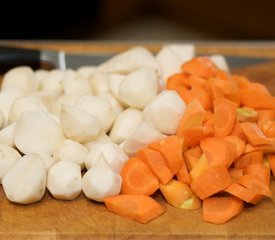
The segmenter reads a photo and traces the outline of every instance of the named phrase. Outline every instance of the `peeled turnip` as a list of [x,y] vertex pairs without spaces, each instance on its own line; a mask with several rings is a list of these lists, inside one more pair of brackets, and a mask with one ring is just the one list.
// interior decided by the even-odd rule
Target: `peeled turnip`
[[18,151],[11,147],[11,146],[4,144],[0,144],[0,183],[1,183],[4,176],[21,157],[21,156]]
[[68,200],[72,200],[79,196],[81,192],[82,188],[81,173],[81,169],[79,165],[75,163],[68,161],[64,161],[62,160],[57,162],[52,166],[50,168],[47,175],[47,187],[50,192],[53,196],[53,197],[57,199]]
[[76,103],[76,107],[80,108],[82,110],[92,114],[94,116],[100,121],[105,131],[108,132],[112,125],[115,119],[115,113],[113,109],[111,104],[105,99],[103,99],[97,96],[85,95],[84,94]]
[[17,148],[22,152],[26,154],[29,153],[42,152],[46,152],[52,154],[55,148],[60,144],[61,144],[64,138],[62,130],[60,125],[50,116],[46,113],[40,112],[29,112],[27,111],[22,113],[17,122],[15,127],[14,136],[14,141]]
[[143,120],[143,115],[141,111],[133,108],[128,108],[122,112],[118,115],[109,135],[113,142],[119,144],[127,139],[139,125]]
[[67,138],[72,139],[81,143],[84,143],[92,141],[96,139],[102,131],[102,125],[95,116],[74,106],[64,105],[63,104],[60,116],[61,125],[64,133]]
[[179,123],[186,109],[186,105],[176,91],[169,90],[165,90],[155,97],[144,109],[143,113],[146,120],[151,121],[154,125],[161,133],[166,134],[175,134]]
[[84,146],[77,142],[70,139],[65,139],[61,145],[53,152],[53,159],[57,161],[61,160],[65,161],[69,161],[73,162],[77,164],[82,168],[80,169],[84,169],[84,160],[88,152],[88,151]]
[[122,81],[119,87],[119,99],[124,103],[131,107],[135,108],[142,109],[157,95],[158,91],[158,80],[156,70],[152,68],[143,68],[132,72],[125,77]]
[[87,198],[97,201],[102,202],[105,197],[113,196],[119,194],[121,187],[122,183],[122,179],[118,172],[113,171],[109,164],[106,161],[102,155],[101,154],[100,158],[95,166],[86,172],[82,180],[82,188],[84,193]]
[[161,134],[152,123],[147,121],[143,121],[136,129],[126,141],[124,142],[123,147],[124,150],[128,155],[133,156],[138,150],[143,148],[147,146],[149,144],[154,141],[163,139],[166,135]]
[[101,155],[103,156],[106,161],[111,167],[114,171],[119,173],[124,164],[128,159],[129,158],[127,154],[117,145],[113,143],[100,143],[98,144],[97,144],[90,150],[85,159],[85,165],[87,169],[93,168],[97,163],[99,160]]
[[16,162],[14,166],[10,169],[4,177],[2,181],[3,188],[6,196],[9,200],[16,203],[25,204],[33,203],[41,200],[44,195],[46,187],[46,171],[42,159],[36,154],[27,154]]
[[7,89],[11,87],[16,87],[20,89],[24,94],[29,94],[32,92],[36,91],[38,88],[38,83],[35,78],[34,72],[33,71],[30,67],[24,66],[20,66],[11,69],[4,75],[1,89],[3,90]]
[[149,67],[157,70],[158,69],[158,65],[154,57],[150,51],[143,47],[136,47],[132,48],[127,51],[118,54],[106,62],[100,65],[97,70],[101,72],[127,74],[138,69],[146,67]]

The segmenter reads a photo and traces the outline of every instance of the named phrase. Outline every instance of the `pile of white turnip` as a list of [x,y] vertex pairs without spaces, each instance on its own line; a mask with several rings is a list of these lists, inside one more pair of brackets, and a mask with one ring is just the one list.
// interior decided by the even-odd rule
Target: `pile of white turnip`
[[[166,79],[171,75],[180,71],[180,65],[194,56],[194,46],[186,44],[182,45],[165,45],[156,56],[143,47],[136,47],[115,56],[108,61],[98,66],[87,66],[79,68],[75,71],[70,69],[63,71],[55,69],[51,71],[41,70],[34,71],[25,65],[10,70],[4,75],[0,95],[0,182],[7,198],[13,202],[23,204],[33,203],[42,199],[47,188],[55,199],[72,200],[78,197],[82,190],[87,198],[97,201],[102,201],[104,197],[119,194],[122,182],[120,171],[127,160],[139,149],[156,140],[163,139],[166,135],[175,134],[178,124],[185,110],[186,105],[176,92],[164,90]],[[213,60],[223,69],[228,68],[222,56],[214,56]]]

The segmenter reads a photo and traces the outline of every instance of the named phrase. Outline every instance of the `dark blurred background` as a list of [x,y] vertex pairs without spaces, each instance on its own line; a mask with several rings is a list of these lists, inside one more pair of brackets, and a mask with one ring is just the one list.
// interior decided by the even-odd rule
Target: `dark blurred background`
[[25,1],[17,3],[11,2],[6,2],[7,6],[1,5],[0,22],[0,39],[70,39],[93,40],[275,40],[275,1],[231,0],[232,1],[212,0],[199,1],[197,0],[92,0],[87,3],[79,1],[63,3],[51,2],[50,1],[44,2],[29,3]]

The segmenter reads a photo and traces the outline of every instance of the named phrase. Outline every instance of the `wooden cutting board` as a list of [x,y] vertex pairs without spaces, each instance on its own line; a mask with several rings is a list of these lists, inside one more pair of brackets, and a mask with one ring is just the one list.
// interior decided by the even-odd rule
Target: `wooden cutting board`
[[[54,200],[47,191],[41,202],[24,206],[11,203],[5,198],[2,187],[0,187],[0,239],[113,239],[232,239],[275,239],[275,208],[274,204],[275,198],[266,198],[255,207],[246,208],[242,214],[234,219],[223,225],[215,225],[203,222],[201,219],[201,210],[180,210],[167,205],[158,191],[153,197],[167,208],[167,213],[147,224],[140,224],[136,222],[125,219],[107,211],[104,205],[88,200],[82,195],[73,201],[66,201]],[[271,56],[275,57],[275,44],[267,47],[261,44],[251,45],[246,45],[242,43],[222,43],[216,44],[202,43],[197,45],[198,49],[200,53],[225,53],[232,55]],[[29,47],[46,48],[57,49],[62,48],[68,50],[81,52],[86,51],[95,51],[102,52],[123,50],[136,42],[129,45],[121,44],[77,43],[63,43],[25,42],[23,45]],[[246,75],[253,80],[266,84],[273,94],[275,94],[275,63],[259,65],[234,70],[235,73]],[[149,48],[155,50],[159,49],[160,44],[150,44]],[[272,179],[271,188],[275,196],[275,183]],[[11,44],[21,45],[22,43],[12,42]]]

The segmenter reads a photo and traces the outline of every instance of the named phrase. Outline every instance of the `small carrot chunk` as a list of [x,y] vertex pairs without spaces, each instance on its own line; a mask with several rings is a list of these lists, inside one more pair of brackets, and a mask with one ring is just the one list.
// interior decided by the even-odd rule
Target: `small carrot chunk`
[[152,198],[148,196],[140,195],[119,195],[115,196],[104,198],[104,202],[108,210],[128,219],[135,220],[141,223],[146,223],[156,218],[165,212],[165,209],[157,202]]
[[240,214],[243,210],[243,201],[238,198],[231,196],[227,197],[210,197],[203,200],[203,217],[202,217],[204,221],[216,224],[222,224],[226,222]]
[[154,150],[145,148],[138,151],[136,156],[140,158],[150,169],[154,175],[158,178],[161,183],[165,184],[169,182],[172,178],[173,176],[171,172],[167,166],[161,154],[158,152]]
[[224,164],[218,164],[211,166],[198,177],[191,183],[191,188],[194,192],[200,199],[204,199],[210,196],[223,190],[232,184],[232,180],[227,169]]
[[244,175],[238,179],[238,184],[239,184],[259,194],[261,194],[268,197],[271,197],[272,195],[271,191],[267,185],[256,176],[252,175],[245,174],[247,175]]
[[229,168],[228,170],[233,182],[237,182],[239,179],[239,178],[243,176],[243,171],[245,170],[241,169],[233,168]]
[[233,195],[234,196],[239,198],[244,201],[248,203],[254,204],[255,205],[263,199],[263,195],[257,193],[252,190],[245,187],[237,183],[233,183],[233,184],[229,186],[229,187],[225,189],[225,192],[227,192]]
[[175,175],[179,170],[181,166],[183,159],[183,155],[182,157],[183,151],[183,139],[177,136],[173,135],[171,135],[159,141],[156,141],[150,144],[149,145],[149,149],[150,148],[157,151],[161,153],[166,163],[172,174],[173,175]]
[[181,66],[182,71],[193,75],[206,78],[215,77],[216,73],[218,69],[216,65],[207,57],[196,57],[186,62]]
[[214,136],[221,137],[222,137],[226,136],[230,134],[233,128],[236,116],[236,114],[237,104],[225,98],[221,98],[214,101],[214,113],[213,118]]
[[185,184],[190,185],[191,181],[191,179],[189,175],[188,170],[186,166],[186,164],[183,158],[180,169],[179,170],[176,174],[177,180]]
[[263,151],[256,151],[248,153],[247,153],[243,155],[234,162],[234,166],[235,168],[239,168],[243,169],[247,166],[254,163],[258,163],[262,164],[263,162]]
[[240,125],[249,142],[250,143],[254,145],[269,144],[270,144],[270,141],[264,134],[261,130],[256,123],[246,122],[241,122]]
[[122,184],[121,193],[124,194],[145,195],[150,195],[152,194],[158,189],[159,185],[158,179],[153,174],[146,164],[139,158],[135,157],[131,157],[124,165],[120,174],[122,178]]

